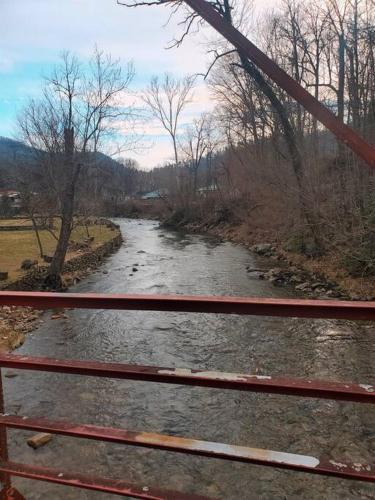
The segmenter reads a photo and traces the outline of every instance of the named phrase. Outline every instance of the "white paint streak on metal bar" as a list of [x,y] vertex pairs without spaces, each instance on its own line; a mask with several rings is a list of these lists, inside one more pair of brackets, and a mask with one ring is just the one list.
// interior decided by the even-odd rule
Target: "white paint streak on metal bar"
[[[249,378],[259,378],[256,376],[247,376],[238,374],[222,372],[212,371],[201,371],[195,372],[189,369],[179,368],[174,369],[164,369],[158,370],[158,373],[162,375],[181,376],[183,377],[186,376],[199,378],[202,377],[213,380],[229,381],[234,382],[245,382]],[[271,377],[267,377],[265,378],[271,379]]]
[[371,385],[361,384],[359,384],[359,387],[363,389],[368,392],[373,393],[375,392],[375,387]]
[[285,464],[310,468],[315,468],[320,464],[319,459],[314,457],[254,448],[248,447],[211,442],[156,434],[152,433],[139,433],[136,437],[137,443],[150,444],[161,447],[169,446],[172,448],[177,446],[184,449],[199,452],[208,453],[231,459],[235,458],[247,461],[268,461],[277,464]]

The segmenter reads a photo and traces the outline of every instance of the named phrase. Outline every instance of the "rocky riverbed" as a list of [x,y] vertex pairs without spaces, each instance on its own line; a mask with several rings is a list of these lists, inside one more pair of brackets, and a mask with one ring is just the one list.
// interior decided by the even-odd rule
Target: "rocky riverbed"
[[279,262],[280,266],[269,269],[261,269],[250,266],[245,267],[247,272],[263,280],[267,280],[275,286],[281,287],[286,286],[294,288],[297,293],[310,298],[324,300],[331,299],[354,300],[366,300],[370,301],[375,299],[372,295],[361,295],[347,292],[334,281],[328,279],[324,274],[314,272],[295,266],[292,262],[288,262],[286,254],[278,252],[277,248],[271,244],[266,243],[254,245],[249,250],[258,255],[272,259]]
[[28,307],[12,307],[4,306],[0,308],[0,351],[11,351],[19,347],[24,343],[26,334],[27,334],[42,324],[41,312]]

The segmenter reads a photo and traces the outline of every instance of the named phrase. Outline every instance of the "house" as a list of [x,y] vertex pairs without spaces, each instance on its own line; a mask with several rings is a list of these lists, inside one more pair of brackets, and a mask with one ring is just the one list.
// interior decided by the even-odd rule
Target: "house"
[[154,191],[153,191],[142,194],[141,199],[144,200],[150,200],[159,199],[166,196],[168,193],[169,192],[165,189],[159,189]]
[[5,203],[6,203],[13,214],[16,214],[20,212],[22,205],[21,195],[20,192],[13,190],[0,189],[0,204]]
[[212,184],[209,186],[203,187],[198,189],[198,193],[203,197],[206,197],[213,193],[217,192],[218,190],[218,188],[216,184]]

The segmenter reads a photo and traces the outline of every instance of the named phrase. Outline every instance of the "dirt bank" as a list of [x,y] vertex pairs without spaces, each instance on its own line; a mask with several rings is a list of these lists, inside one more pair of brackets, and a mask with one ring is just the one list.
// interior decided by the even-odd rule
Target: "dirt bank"
[[340,255],[333,251],[321,257],[310,257],[285,250],[284,242],[282,238],[269,231],[238,221],[225,222],[225,216],[209,216],[202,220],[192,220],[188,217],[176,213],[162,222],[163,226],[173,229],[186,231],[191,233],[211,235],[224,240],[242,244],[251,251],[256,251],[256,245],[269,247],[270,251],[257,253],[275,260],[275,269],[267,273],[263,273],[258,270],[247,269],[247,272],[257,272],[260,279],[268,279],[273,282],[276,287],[285,284],[294,285],[297,291],[312,298],[336,298],[354,300],[375,300],[375,278],[353,278],[342,268]]
[[[4,306],[0,308],[0,352],[12,351],[24,343],[26,334],[33,330],[43,322],[41,318],[42,312],[26,307],[10,307]],[[113,225],[113,237],[109,240],[103,243],[98,246],[89,248],[70,255],[64,267],[63,279],[64,285],[67,288],[80,281],[87,276],[102,263],[105,257],[116,251],[121,245],[123,240],[121,233],[117,226]],[[3,290],[24,291],[40,290],[47,271],[47,266],[39,266],[20,278],[7,285]],[[56,318],[61,314],[57,313]]]

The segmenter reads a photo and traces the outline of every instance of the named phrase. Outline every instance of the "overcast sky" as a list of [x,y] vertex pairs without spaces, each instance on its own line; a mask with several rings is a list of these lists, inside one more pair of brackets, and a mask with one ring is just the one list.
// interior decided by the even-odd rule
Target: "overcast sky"
[[[0,136],[16,137],[15,118],[29,97],[36,97],[40,91],[42,75],[48,75],[62,50],[70,50],[84,60],[88,58],[95,45],[119,59],[124,66],[127,61],[133,61],[136,73],[131,89],[136,93],[146,86],[152,75],[167,72],[180,76],[190,73],[202,73],[208,65],[205,44],[210,36],[209,30],[196,36],[190,37],[180,49],[165,50],[168,43],[178,31],[175,21],[166,26],[169,10],[165,7],[155,7],[128,9],[117,5],[115,0],[0,0],[0,13],[2,27],[0,38]],[[134,158],[146,169],[172,159],[172,149],[168,138],[155,123],[149,122],[141,129],[145,135],[142,143],[149,147],[142,153],[133,151],[126,155]],[[211,109],[213,104],[201,79],[195,92],[195,102],[191,104],[183,119],[186,124],[202,111]],[[254,0],[258,11],[277,4],[277,0]]]

